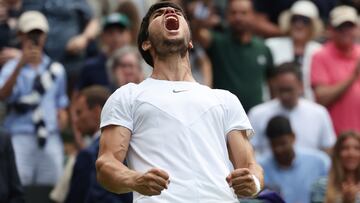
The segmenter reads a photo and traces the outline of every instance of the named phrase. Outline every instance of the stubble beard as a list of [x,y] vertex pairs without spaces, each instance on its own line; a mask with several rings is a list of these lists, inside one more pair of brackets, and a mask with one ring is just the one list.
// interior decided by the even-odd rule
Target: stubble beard
[[169,56],[179,54],[183,58],[186,54],[188,50],[188,46],[189,42],[190,41],[185,38],[173,39],[162,39],[158,37],[153,36],[149,36],[149,39],[154,48],[155,54],[160,58],[166,58]]

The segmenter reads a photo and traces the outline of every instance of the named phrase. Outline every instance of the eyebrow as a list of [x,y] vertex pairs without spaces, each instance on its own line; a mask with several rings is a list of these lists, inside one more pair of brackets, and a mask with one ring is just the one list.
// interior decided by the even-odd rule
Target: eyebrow
[[[160,12],[162,12],[167,8],[169,7],[161,7],[163,8],[159,8],[157,9],[151,14],[150,19],[153,18],[154,15]],[[172,7],[169,8],[171,8],[175,10],[175,12],[179,12],[183,15],[182,11],[180,9]]]

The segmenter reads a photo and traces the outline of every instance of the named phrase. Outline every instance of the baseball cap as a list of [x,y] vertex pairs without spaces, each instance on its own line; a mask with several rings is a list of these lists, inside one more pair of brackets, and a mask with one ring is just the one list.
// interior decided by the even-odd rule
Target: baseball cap
[[19,18],[18,25],[18,29],[20,32],[27,33],[33,30],[40,30],[44,32],[44,33],[48,33],[49,29],[48,21],[47,20],[45,16],[41,13],[37,11],[26,11],[28,12],[24,12]]
[[103,28],[103,29],[107,27],[107,26],[114,25],[119,25],[121,27],[125,28],[129,28],[130,26],[130,22],[127,16],[123,14],[119,13],[113,13],[103,18],[103,24],[102,22]]
[[355,23],[353,24],[358,24],[358,17],[356,9],[352,7],[343,5],[344,6],[339,6],[333,9],[330,13],[330,23],[333,27],[337,27],[346,22]]

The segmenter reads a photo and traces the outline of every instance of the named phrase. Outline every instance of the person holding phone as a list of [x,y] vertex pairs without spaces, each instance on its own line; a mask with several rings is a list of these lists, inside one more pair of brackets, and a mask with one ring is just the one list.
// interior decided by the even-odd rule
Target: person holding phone
[[20,178],[23,185],[54,185],[60,176],[62,171],[63,157],[63,146],[59,134],[60,129],[66,126],[67,120],[67,114],[65,109],[68,104],[68,98],[66,94],[66,75],[63,66],[59,63],[55,62],[44,53],[44,47],[49,27],[46,18],[40,12],[34,11],[29,11],[22,14],[19,19],[18,26],[19,38],[21,42],[22,53],[20,57],[9,61],[4,65],[0,73],[0,99],[7,104],[7,114],[3,125],[8,134],[10,134],[12,140]]

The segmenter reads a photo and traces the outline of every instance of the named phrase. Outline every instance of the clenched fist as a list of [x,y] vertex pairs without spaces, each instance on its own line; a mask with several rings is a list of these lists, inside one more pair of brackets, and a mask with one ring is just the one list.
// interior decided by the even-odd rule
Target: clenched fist
[[160,195],[162,190],[166,189],[168,188],[169,180],[169,175],[164,171],[160,169],[153,168],[148,171],[147,172],[136,177],[134,180],[132,189],[137,192],[143,195],[151,196],[156,195]]
[[240,169],[236,169],[227,176],[226,179],[230,186],[234,189],[235,193],[238,197],[250,197],[254,195],[258,192],[257,187],[255,181],[250,172],[249,169],[245,168],[238,168]]

